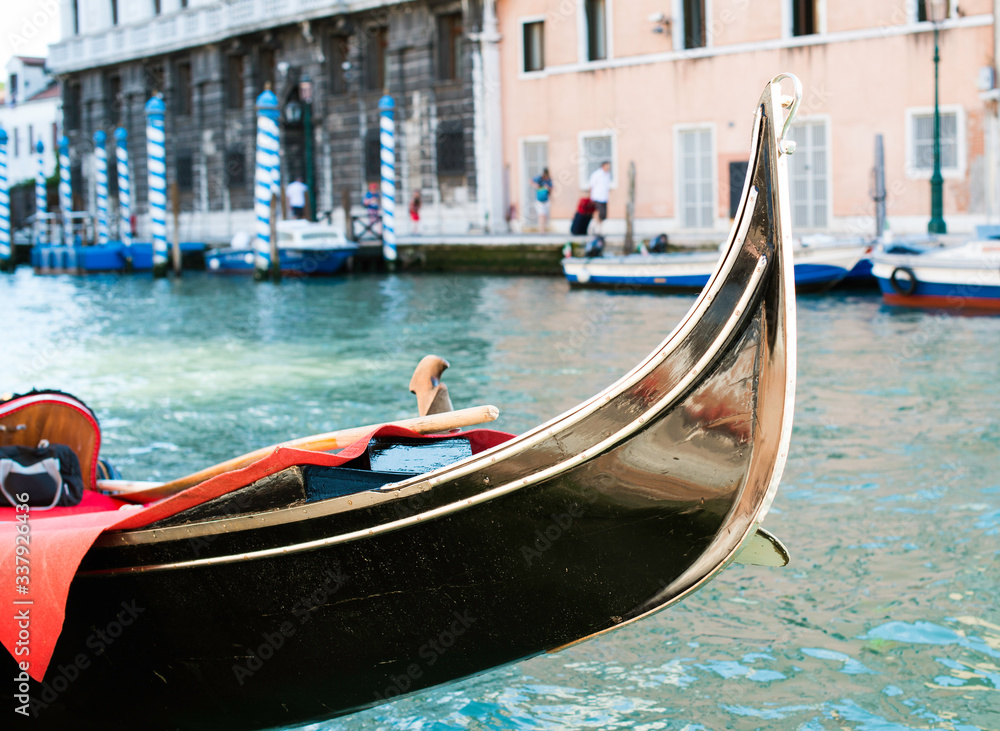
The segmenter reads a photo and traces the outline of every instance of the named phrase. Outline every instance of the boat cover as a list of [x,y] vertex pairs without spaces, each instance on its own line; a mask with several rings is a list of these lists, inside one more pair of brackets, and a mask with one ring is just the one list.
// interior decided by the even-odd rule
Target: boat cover
[[[0,641],[16,660],[29,662],[29,675],[37,681],[42,681],[62,628],[70,585],[85,554],[104,531],[138,529],[250,484],[267,476],[296,465],[338,466],[364,453],[372,437],[401,437],[419,439],[438,439],[457,435],[424,436],[403,427],[383,426],[335,454],[278,447],[268,456],[242,469],[227,472],[163,500],[142,507],[89,491],[78,506],[52,509],[41,515],[29,515],[29,543],[30,593],[23,595],[17,592],[15,580],[16,553],[15,538],[18,534],[15,508],[0,508],[0,601],[14,611],[0,612]],[[474,455],[510,439],[515,435],[493,430],[479,429],[460,433],[470,441]],[[16,652],[19,629],[17,612],[29,609],[30,654],[17,656]],[[30,601],[29,605],[12,603]]]

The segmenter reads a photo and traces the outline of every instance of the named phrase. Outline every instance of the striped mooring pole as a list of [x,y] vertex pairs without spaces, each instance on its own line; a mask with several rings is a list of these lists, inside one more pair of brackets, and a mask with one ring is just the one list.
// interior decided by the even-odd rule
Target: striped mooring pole
[[74,243],[72,220],[72,189],[69,150],[69,138],[63,135],[59,141],[59,198],[62,222],[63,244],[68,247],[72,247]]
[[165,103],[155,94],[145,105],[147,146],[148,184],[148,199],[150,212],[153,255],[153,277],[166,277],[168,270],[168,250],[166,220],[166,204],[167,200],[165,146]]
[[255,252],[255,279],[260,280],[266,278],[270,275],[276,279],[280,276],[280,261],[272,262],[271,219],[272,211],[271,200],[280,179],[280,166],[279,109],[277,96],[268,88],[258,96],[256,101],[257,121],[255,184],[256,239]]
[[391,96],[385,95],[379,99],[380,121],[381,192],[383,255],[387,262],[394,262],[397,258],[397,251],[395,231],[395,200],[396,196],[395,175],[395,146],[394,101]]
[[47,201],[46,180],[44,168],[44,144],[40,138],[36,143],[37,161],[37,167],[35,185],[36,233],[36,245],[43,246],[48,245],[47,226]]
[[7,163],[7,150],[8,136],[5,130],[0,127],[0,271],[9,271],[13,269],[13,254],[10,219],[10,205]]
[[127,131],[123,128],[117,128],[114,134],[116,142],[116,156],[118,183],[119,217],[119,236],[122,244],[126,270],[131,270],[132,266],[131,211],[129,162],[127,144]]
[[108,244],[110,240],[108,218],[108,166],[106,146],[107,135],[102,129],[94,132],[96,173],[97,211],[98,216],[97,227],[97,234],[98,244],[104,246]]

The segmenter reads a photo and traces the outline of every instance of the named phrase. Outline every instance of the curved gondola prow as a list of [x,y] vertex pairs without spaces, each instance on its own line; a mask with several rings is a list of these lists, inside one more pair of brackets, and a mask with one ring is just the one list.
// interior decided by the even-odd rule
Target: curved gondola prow
[[[740,335],[758,327],[763,342],[755,363],[752,454],[732,505],[709,547],[663,590],[628,614],[627,622],[673,603],[710,579],[733,560],[745,541],[752,536],[771,504],[786,460],[791,433],[795,378],[795,302],[786,156],[795,148],[784,138],[801,96],[801,86],[796,78],[783,74],[769,82],[758,104],[752,134],[749,173],[725,253],[706,287],[689,312],[657,349],[613,385],[567,412],[502,445],[443,469],[383,488],[401,498],[430,489],[443,490],[472,496],[427,511],[411,521],[432,520],[556,479],[583,475],[585,465],[633,440],[692,393]],[[781,80],[790,79],[796,90],[791,97],[782,97]],[[399,521],[380,530],[396,530],[410,521]],[[473,494],[469,489],[476,481],[481,488]]]
[[[773,235],[774,274],[772,288],[764,305],[771,310],[771,330],[765,334],[769,344],[770,363],[760,364],[757,402],[768,410],[757,417],[758,438],[747,476],[725,522],[725,528],[688,569],[630,615],[625,623],[635,621],[676,603],[702,586],[733,562],[744,545],[756,532],[771,506],[787,460],[793,422],[797,353],[796,310],[792,237],[788,188],[787,156],[794,152],[795,144],[785,138],[802,96],[800,80],[790,74],[779,74],[769,83],[760,99],[754,121],[752,156],[727,252],[702,296],[711,290],[715,279],[722,276],[726,270],[725,260],[736,255],[745,242],[740,239],[739,231],[743,217],[758,215],[760,209],[755,207],[754,191],[767,190],[765,206]],[[792,82],[795,91],[792,97],[782,96],[781,83],[785,78]]]

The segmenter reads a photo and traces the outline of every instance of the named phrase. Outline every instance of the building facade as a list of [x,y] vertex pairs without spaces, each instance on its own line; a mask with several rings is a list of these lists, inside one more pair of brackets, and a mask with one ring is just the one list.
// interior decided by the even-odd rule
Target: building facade
[[[256,129],[255,98],[269,86],[281,104],[282,176],[285,184],[298,176],[311,183],[319,213],[346,207],[357,214],[367,185],[379,179],[379,98],[389,93],[396,105],[397,211],[402,212],[416,189],[423,194],[421,230],[461,233],[497,224],[490,207],[489,167],[500,165],[499,147],[491,161],[485,135],[499,121],[486,119],[482,3],[476,0],[419,0],[390,2],[366,0],[62,0],[62,40],[51,48],[50,67],[63,81],[67,128],[73,165],[93,197],[93,133],[100,128],[110,134],[120,125],[128,131],[136,201],[143,229],[146,192],[144,105],[154,93],[162,94],[166,107],[168,185],[176,182],[181,202],[181,236],[206,240],[227,240],[238,231],[253,231],[253,177]],[[110,192],[114,198],[117,183],[111,169]]]
[[[724,236],[745,175],[752,111],[765,83],[779,72],[794,72],[804,83],[804,99],[792,132],[798,148],[789,165],[795,233],[873,234],[872,177],[876,134],[884,140],[888,216],[893,232],[925,231],[930,213],[930,178],[933,158],[934,34],[930,0],[642,0],[502,0],[499,5],[505,167],[509,170],[509,191],[520,225],[529,231],[534,224],[532,179],[548,166],[556,183],[552,200],[553,229],[564,230],[586,188],[589,173],[605,159],[612,163],[611,232],[623,231],[629,165],[635,164],[637,230],[644,235],[666,232],[679,238],[710,240]],[[944,0],[939,24],[941,139],[945,219],[951,232],[971,232],[975,224],[998,220],[995,33],[993,0]]]
[[8,136],[8,179],[11,186],[35,179],[38,167],[38,157],[35,148],[38,139],[44,143],[43,166],[47,177],[56,173],[58,140],[61,134],[62,104],[60,86],[46,71],[44,58],[15,56],[8,63],[6,69],[7,75],[6,94],[4,102],[0,107],[0,127],[6,131]]

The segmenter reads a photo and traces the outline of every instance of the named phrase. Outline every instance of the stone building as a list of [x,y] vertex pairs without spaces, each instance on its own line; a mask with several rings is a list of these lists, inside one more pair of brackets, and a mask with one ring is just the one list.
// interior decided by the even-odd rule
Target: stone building
[[[387,93],[395,99],[397,131],[397,211],[402,210],[415,189],[423,192],[422,230],[459,233],[485,228],[503,221],[500,187],[486,180],[499,172],[500,152],[486,144],[487,131],[499,123],[499,105],[491,103],[489,73],[499,73],[495,53],[492,72],[483,65],[482,0],[421,0],[385,2],[366,0],[62,0],[62,40],[51,47],[50,68],[63,80],[65,124],[76,172],[93,197],[93,132],[124,126],[128,131],[140,224],[143,229],[146,194],[144,106],[153,93],[162,93],[166,106],[168,185],[176,182],[182,203],[181,236],[193,240],[226,240],[239,230],[251,231],[257,96],[269,84],[281,101],[282,175],[285,183],[299,176],[312,183],[317,212],[335,211],[346,201],[356,214],[368,183],[379,179],[378,99]],[[114,171],[109,172],[112,198],[117,190]]]

